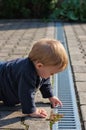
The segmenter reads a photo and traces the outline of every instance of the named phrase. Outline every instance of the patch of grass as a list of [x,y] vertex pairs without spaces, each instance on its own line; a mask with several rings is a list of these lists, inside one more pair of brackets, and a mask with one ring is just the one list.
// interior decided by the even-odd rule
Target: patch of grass
[[50,118],[46,120],[50,121],[50,130],[52,130],[52,128],[53,124],[54,124],[62,119],[64,116],[63,114],[55,113],[52,112],[54,111],[51,111]]

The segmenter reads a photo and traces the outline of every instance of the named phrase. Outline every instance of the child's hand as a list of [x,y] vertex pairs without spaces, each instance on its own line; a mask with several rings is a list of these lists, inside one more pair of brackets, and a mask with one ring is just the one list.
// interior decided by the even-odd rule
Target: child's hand
[[54,96],[50,98],[49,99],[51,103],[53,108],[57,106],[58,105],[62,106],[62,102],[56,97]]
[[29,116],[34,117],[39,117],[43,118],[47,117],[47,112],[43,109],[40,108],[40,109],[37,108],[35,112],[31,114],[29,114]]

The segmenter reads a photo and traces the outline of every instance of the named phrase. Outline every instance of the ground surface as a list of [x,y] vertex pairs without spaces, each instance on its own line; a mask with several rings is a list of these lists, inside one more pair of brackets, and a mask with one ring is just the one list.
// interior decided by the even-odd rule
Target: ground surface
[[[5,61],[21,57],[26,57],[28,54],[34,42],[35,41],[41,38],[47,37],[51,38],[55,38],[55,23],[51,22],[47,23],[39,22],[34,22],[26,20],[15,20],[9,21],[5,20],[7,21],[0,21],[0,61]],[[68,23],[64,23],[64,29],[67,39],[68,46],[70,59],[71,61],[71,65],[73,72],[73,76],[76,90],[76,94],[78,98],[79,106],[79,111],[81,111],[82,119],[82,123],[84,124],[85,130],[86,128],[86,24],[75,23],[75,24]],[[14,108],[9,108],[2,105],[4,104],[0,103],[0,129],[12,129],[16,130],[17,129],[32,130],[36,129],[37,130],[44,130],[44,127],[46,130],[50,130],[50,126],[49,121],[46,121],[46,119],[41,119],[31,118],[27,116],[21,114],[21,106],[17,106]],[[49,116],[51,111],[49,101],[42,98],[40,92],[38,92],[36,96],[36,100],[38,107],[43,107],[47,110],[48,114]]]

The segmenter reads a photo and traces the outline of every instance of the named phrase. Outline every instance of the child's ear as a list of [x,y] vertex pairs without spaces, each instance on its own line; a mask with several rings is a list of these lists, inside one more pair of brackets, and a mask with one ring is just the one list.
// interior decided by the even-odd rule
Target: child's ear
[[42,63],[41,63],[36,63],[36,68],[39,69],[44,66],[43,65]]

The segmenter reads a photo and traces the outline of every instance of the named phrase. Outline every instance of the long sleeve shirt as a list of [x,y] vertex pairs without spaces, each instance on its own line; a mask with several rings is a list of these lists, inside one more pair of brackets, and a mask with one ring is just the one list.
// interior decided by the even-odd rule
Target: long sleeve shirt
[[44,98],[48,98],[53,96],[50,80],[50,78],[46,79],[42,79],[42,83],[40,83],[40,78],[32,61],[28,57],[26,58],[20,58],[15,60],[4,62],[0,62],[0,100],[2,100],[6,105],[10,106],[14,106],[16,104],[21,103],[22,111],[24,114],[28,114],[33,113],[36,109],[35,103],[34,100],[35,94],[38,87],[40,84],[40,90]]

